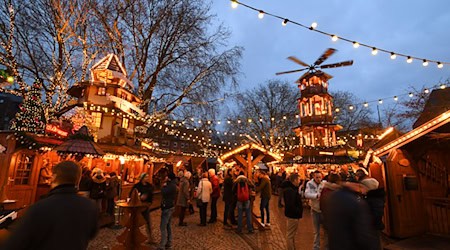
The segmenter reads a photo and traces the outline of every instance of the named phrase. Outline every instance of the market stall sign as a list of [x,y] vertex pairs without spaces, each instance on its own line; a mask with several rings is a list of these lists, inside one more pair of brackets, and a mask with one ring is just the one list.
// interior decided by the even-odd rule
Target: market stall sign
[[61,129],[54,125],[48,124],[47,123],[45,131],[48,133],[51,133],[56,134],[63,137],[67,137],[68,134],[69,133]]

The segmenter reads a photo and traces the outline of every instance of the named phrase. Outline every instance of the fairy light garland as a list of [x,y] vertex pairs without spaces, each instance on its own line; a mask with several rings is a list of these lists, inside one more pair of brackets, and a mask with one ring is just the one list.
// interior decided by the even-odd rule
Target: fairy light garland
[[393,61],[398,57],[402,57],[405,58],[407,63],[412,63],[414,59],[420,61],[425,68],[431,63],[435,63],[438,68],[442,69],[444,65],[450,65],[450,62],[440,61],[417,57],[395,52],[390,50],[380,48],[376,46],[371,45],[355,41],[355,40],[343,37],[317,29],[318,23],[314,22],[309,26],[303,24],[292,20],[288,18],[277,15],[254,7],[243,3],[236,0],[231,0],[231,7],[236,9],[239,5],[254,11],[258,12],[258,16],[260,19],[267,15],[280,20],[282,25],[285,26],[288,24],[292,24],[326,36],[330,37],[333,42],[340,40],[350,43],[355,48],[361,47],[365,47],[371,49],[371,54],[375,56],[380,52],[388,54]]

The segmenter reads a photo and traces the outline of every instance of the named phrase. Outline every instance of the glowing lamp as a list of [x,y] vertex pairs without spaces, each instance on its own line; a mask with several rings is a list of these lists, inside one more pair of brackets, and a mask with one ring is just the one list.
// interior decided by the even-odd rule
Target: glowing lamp
[[123,165],[125,162],[125,158],[122,156],[120,156],[119,159],[121,165]]
[[334,35],[333,34],[331,38],[333,42],[336,42],[338,40],[338,36]]
[[233,8],[237,8],[238,6],[238,4],[236,0],[232,0],[231,3],[231,7]]
[[437,65],[438,68],[443,68],[443,64],[440,62],[438,62]]
[[356,48],[357,48],[361,45],[357,42],[355,40],[353,43],[353,47]]
[[406,62],[408,63],[412,63],[413,59],[409,56],[408,55]]
[[394,52],[391,52],[390,58],[393,60],[396,59],[397,56],[396,55]]
[[377,55],[378,53],[378,52],[377,48],[373,47],[372,49],[372,53],[371,51],[372,55]]
[[264,17],[264,13],[265,15],[264,11],[260,10],[258,14],[258,18],[261,19],[265,18]]

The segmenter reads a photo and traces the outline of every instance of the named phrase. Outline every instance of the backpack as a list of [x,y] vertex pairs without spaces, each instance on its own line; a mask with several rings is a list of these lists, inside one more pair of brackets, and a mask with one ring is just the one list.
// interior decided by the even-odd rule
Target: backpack
[[240,202],[245,202],[249,200],[249,193],[248,186],[246,182],[242,182],[238,184],[237,196],[237,200]]

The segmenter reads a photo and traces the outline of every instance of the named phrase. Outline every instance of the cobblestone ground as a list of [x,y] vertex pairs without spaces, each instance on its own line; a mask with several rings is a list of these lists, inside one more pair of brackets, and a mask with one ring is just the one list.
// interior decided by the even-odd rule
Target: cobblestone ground
[[[283,208],[278,208],[277,203],[277,196],[273,196],[270,202],[271,222],[270,230],[256,230],[254,234],[247,234],[245,228],[243,234],[237,234],[234,229],[224,229],[222,225],[223,211],[223,202],[219,199],[218,206],[219,221],[213,224],[209,224],[205,227],[196,226],[199,222],[199,216],[197,207],[195,214],[186,216],[187,227],[181,227],[177,226],[178,218],[173,218],[172,224],[173,240],[173,249],[181,249],[185,250],[194,249],[213,249],[222,250],[239,248],[240,249],[286,249],[286,242],[285,238],[286,232],[286,222]],[[299,228],[296,239],[297,249],[312,249],[313,237],[313,231],[311,218],[309,209],[305,209],[303,215],[304,218],[300,220]],[[107,228],[103,228],[89,246],[88,250],[105,249],[110,249],[117,244],[116,238],[124,230],[114,230]],[[159,227],[160,219],[160,210],[152,212],[153,229],[153,233],[155,240],[159,241],[160,237]],[[259,216],[259,198],[255,200],[254,212]],[[148,246],[148,249],[155,249],[155,246]],[[140,228],[144,235],[145,235],[144,228]]]

